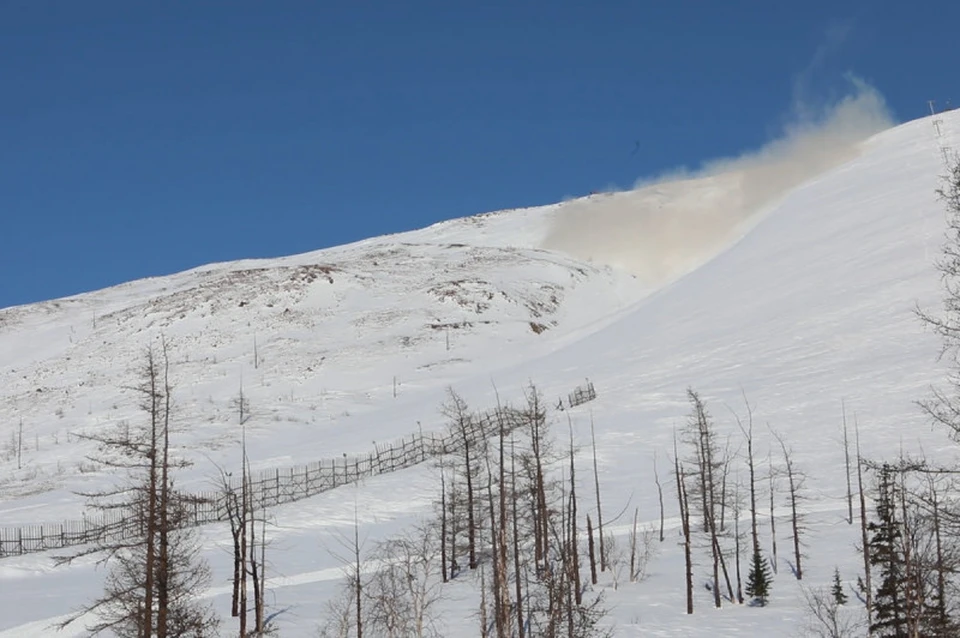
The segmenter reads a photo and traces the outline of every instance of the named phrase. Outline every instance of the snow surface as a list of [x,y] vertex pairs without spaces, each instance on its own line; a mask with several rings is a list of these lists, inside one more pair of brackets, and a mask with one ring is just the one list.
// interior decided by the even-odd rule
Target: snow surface
[[[638,277],[603,263],[602,253],[587,262],[543,248],[558,214],[610,198],[692,198],[682,182],[530,209],[492,213],[288,258],[217,264],[64,299],[0,310],[0,527],[79,518],[84,502],[73,492],[106,484],[114,478],[86,458],[91,449],[74,435],[140,418],[132,392],[142,349],[163,334],[171,344],[178,430],[175,443],[196,463],[178,483],[196,490],[210,488],[216,464],[235,466],[239,432],[231,402],[242,384],[254,412],[247,431],[254,468],[281,467],[359,451],[410,432],[443,428],[439,406],[451,385],[476,409],[491,407],[497,395],[516,402],[531,380],[554,402],[589,376],[599,394],[597,400],[569,411],[579,442],[589,441],[589,420],[595,421],[606,517],[623,546],[634,506],[646,523],[658,517],[652,464],[656,454],[665,482],[674,429],[686,421],[686,388],[699,389],[724,436],[737,433],[733,412],[744,414],[744,393],[753,406],[761,455],[770,443],[765,424],[784,434],[809,482],[806,586],[827,585],[836,566],[851,583],[858,573],[857,527],[847,525],[840,406],[859,422],[866,456],[895,456],[900,449],[953,459],[956,449],[914,406],[944,374],[936,341],[915,318],[914,307],[939,307],[939,278],[933,266],[945,227],[943,208],[934,195],[944,166],[932,125],[926,118],[885,131],[864,143],[859,155],[798,185],[718,248],[691,252],[680,267],[660,277]],[[367,546],[428,515],[439,479],[427,464],[274,509],[268,585],[283,636],[313,636],[340,579],[339,563],[330,553],[358,511]],[[711,609],[710,593],[698,586],[695,615],[684,615],[683,577],[672,492],[667,484],[668,535],[642,584],[601,582],[617,636],[802,636],[802,591],[789,572],[787,524],[778,525],[781,558],[770,607]],[[57,633],[50,625],[97,594],[104,574],[89,561],[55,568],[50,553],[0,559],[0,636],[83,636],[82,623]],[[449,585],[442,609],[446,636],[476,635],[477,583],[466,575]],[[222,524],[203,527],[204,549],[214,568],[215,585],[208,593],[223,616],[229,616],[229,532]],[[960,114],[942,114],[945,145],[960,147]],[[22,418],[25,444],[23,468],[18,470],[12,443]],[[708,564],[702,555],[696,578],[705,582]]]

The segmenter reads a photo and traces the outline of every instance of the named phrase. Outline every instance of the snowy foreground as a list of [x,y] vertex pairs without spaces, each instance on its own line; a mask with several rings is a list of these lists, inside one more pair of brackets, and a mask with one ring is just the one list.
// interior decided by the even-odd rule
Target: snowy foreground
[[[915,405],[944,374],[937,343],[914,316],[915,305],[937,309],[940,282],[933,266],[944,230],[944,212],[934,193],[944,168],[938,142],[960,148],[960,114],[942,115],[945,138],[937,140],[929,120],[913,121],[870,138],[857,156],[794,188],[708,250],[672,246],[679,270],[656,264],[638,276],[604,264],[602,254],[587,262],[543,249],[552,224],[567,206],[590,207],[612,197],[627,208],[688,192],[682,184],[444,222],[430,228],[284,259],[219,264],[56,301],[0,310],[0,528],[80,518],[84,503],[74,492],[108,484],[112,478],[86,459],[92,448],[75,437],[113,423],[141,419],[131,392],[142,349],[163,333],[171,344],[178,430],[175,442],[195,463],[177,483],[193,490],[211,489],[217,464],[236,468],[240,435],[232,402],[242,384],[253,411],[247,434],[254,469],[281,467],[371,450],[374,442],[444,427],[438,408],[451,385],[478,411],[493,406],[497,396],[517,404],[531,380],[551,403],[590,378],[599,398],[553,418],[560,429],[570,414],[579,443],[589,443],[591,418],[595,423],[606,519],[624,547],[635,506],[646,524],[658,518],[652,466],[656,455],[666,487],[667,533],[643,583],[602,581],[616,636],[804,636],[802,591],[790,573],[788,520],[778,525],[781,560],[769,607],[711,606],[706,553],[698,557],[696,614],[684,614],[683,571],[669,461],[674,430],[687,420],[686,388],[699,390],[723,435],[739,441],[733,413],[745,414],[744,393],[753,406],[761,457],[773,449],[766,423],[784,435],[808,481],[805,587],[829,585],[835,566],[851,584],[862,569],[855,547],[860,530],[847,524],[840,405],[859,422],[865,457],[895,457],[901,449],[950,460],[956,451],[943,432],[932,429]],[[268,597],[283,636],[314,636],[341,577],[336,538],[351,529],[356,511],[368,546],[427,516],[440,488],[436,471],[426,464],[271,510]],[[84,636],[82,622],[58,632],[51,625],[99,593],[104,571],[88,561],[55,568],[50,552],[0,559],[0,636]],[[478,583],[466,573],[448,586],[442,609],[444,636],[477,636]],[[205,552],[215,571],[211,597],[219,614],[229,617],[230,536],[225,524],[202,528]],[[590,455],[580,455],[584,513],[591,513]],[[23,466],[18,470],[14,444],[22,420]],[[689,188],[727,188],[723,178]],[[223,635],[235,633],[227,618]]]

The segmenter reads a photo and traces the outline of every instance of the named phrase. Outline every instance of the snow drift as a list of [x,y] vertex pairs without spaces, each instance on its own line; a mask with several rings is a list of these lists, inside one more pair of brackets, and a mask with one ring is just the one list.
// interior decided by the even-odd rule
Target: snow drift
[[[860,142],[893,124],[881,94],[861,82],[855,82],[853,93],[816,116],[797,116],[797,121],[785,127],[783,134],[757,151],[709,162],[693,174],[680,170],[638,186],[634,190],[597,195],[565,203],[557,213],[543,246],[629,271],[652,289],[667,283],[705,262],[742,233],[745,226],[782,198],[789,191],[817,175],[857,156]],[[810,113],[809,109],[795,108],[796,113]]]

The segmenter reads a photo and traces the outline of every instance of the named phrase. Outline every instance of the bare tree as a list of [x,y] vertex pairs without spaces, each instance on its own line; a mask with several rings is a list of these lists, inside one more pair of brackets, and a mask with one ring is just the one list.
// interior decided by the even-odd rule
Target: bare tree
[[127,476],[126,483],[103,491],[86,494],[92,508],[106,512],[121,512],[122,518],[121,533],[107,537],[74,555],[59,558],[59,562],[67,563],[80,557],[98,554],[101,562],[111,567],[101,596],[62,623],[64,627],[90,612],[95,612],[97,620],[87,629],[94,635],[107,631],[122,637],[208,635],[216,631],[218,621],[207,606],[199,602],[197,595],[209,582],[209,569],[199,556],[199,546],[188,524],[189,500],[174,489],[171,469],[185,467],[185,462],[171,457],[172,385],[169,376],[169,359],[166,342],[162,341],[159,349],[145,349],[139,384],[134,389],[141,399],[141,406],[148,418],[145,426],[133,430],[125,426],[101,435],[82,436],[98,445],[98,462]]
[[515,611],[517,618],[517,624],[518,638],[524,638],[525,634],[524,609],[523,605],[524,599],[523,590],[524,564],[521,559],[518,505],[517,476],[516,462],[517,454],[514,437],[511,435],[510,499],[512,505],[510,515],[512,520],[513,566],[516,606]]
[[593,418],[591,413],[591,436],[593,463],[594,482],[596,498],[599,543],[600,565],[600,572],[606,571],[607,566],[604,544],[603,519],[602,515],[601,496],[598,469],[595,431]]
[[865,605],[868,628],[873,625],[873,595],[871,573],[871,562],[870,547],[868,535],[868,527],[865,490],[864,489],[862,472],[864,463],[861,453],[858,421],[854,414],[855,438],[857,465],[858,497],[859,495],[861,534],[861,547],[864,563],[864,587]]
[[[575,450],[572,422],[568,414],[569,435],[570,439],[569,458],[570,481],[569,522],[570,527],[569,536],[569,569],[571,573],[574,599],[577,606],[582,605],[582,593],[580,579],[580,564],[577,520],[578,521],[577,511],[578,507],[576,493]],[[603,544],[601,539],[601,549]]]
[[[771,541],[771,564],[774,574],[778,574],[778,564],[777,541],[776,527],[775,506],[776,482],[776,474],[773,467],[772,458],[768,452],[769,513]],[[759,554],[759,552],[754,553]]]
[[865,627],[865,622],[856,609],[840,604],[828,589],[821,588],[812,590],[802,589],[806,608],[805,635],[818,638],[856,638],[862,635]]
[[588,556],[591,574],[591,584],[596,585],[598,581],[597,574],[597,569],[595,551],[595,543],[593,525],[589,514],[587,514],[586,519],[588,542]]
[[747,425],[745,426],[738,415],[734,412],[734,416],[747,444],[747,458],[749,474],[749,481],[751,524],[751,537],[753,554],[759,554],[760,546],[758,528],[756,474],[753,440],[753,414],[752,409],[744,392],[744,400],[747,411]]
[[18,470],[22,469],[22,461],[23,439],[23,420],[22,415],[19,419],[19,423],[17,433],[17,443],[16,447],[17,467]]
[[787,446],[782,436],[778,432],[771,430],[781,448],[784,459],[784,464],[788,485],[788,495],[790,503],[792,536],[794,551],[794,572],[797,580],[802,580],[803,574],[802,566],[801,535],[803,528],[801,516],[798,507],[799,501],[803,498],[802,491],[806,476],[795,466],[791,451]]
[[[657,489],[659,506],[659,542],[663,542],[665,540],[664,529],[664,522],[665,518],[664,509],[663,491],[659,476],[657,465],[657,456],[655,451],[653,462],[654,477],[655,483]],[[637,528],[635,524],[633,528]]]
[[733,505],[734,509],[734,528],[735,550],[734,556],[736,581],[736,598],[739,605],[744,603],[742,574],[741,573],[741,536],[739,524],[741,511],[740,497],[739,492],[740,486],[739,475],[735,484],[735,492]]
[[231,607],[231,617],[240,617],[240,594],[241,574],[244,553],[240,542],[241,532],[246,526],[245,513],[241,505],[241,499],[240,490],[233,483],[231,474],[222,468],[219,468],[219,489],[224,506],[232,538],[232,555],[233,561]]
[[364,596],[365,581],[362,566],[363,543],[360,538],[358,514],[354,506],[354,524],[349,534],[338,532],[335,536],[337,547],[328,550],[332,556],[340,562],[345,579],[338,596],[327,602],[327,619],[320,632],[324,638],[362,638],[365,629]]
[[694,608],[693,599],[692,547],[689,503],[686,491],[686,480],[683,468],[680,462],[677,447],[676,435],[674,438],[674,471],[676,480],[678,501],[682,527],[685,563],[686,605],[686,614],[693,614]]
[[697,467],[697,482],[705,531],[708,537],[712,555],[714,604],[718,609],[721,605],[720,577],[722,573],[730,601],[734,600],[734,592],[727,568],[725,556],[720,544],[720,505],[722,501],[720,479],[725,471],[727,462],[717,443],[713,427],[705,405],[696,392],[689,388],[687,392],[692,410],[688,420],[687,431],[688,441],[694,450]]
[[485,452],[477,449],[481,443],[476,435],[477,426],[466,403],[452,388],[448,388],[448,401],[441,406],[441,413],[448,419],[451,431],[458,441],[459,445],[456,451],[460,459],[459,465],[465,480],[465,506],[467,518],[467,537],[470,569],[477,569],[477,532],[479,525],[477,518],[477,506],[475,502],[475,484]]
[[847,492],[848,514],[848,524],[853,525],[853,499],[851,469],[851,462],[847,422],[845,407],[845,403],[843,401],[841,405],[842,411],[843,441],[844,449],[846,482]]
[[918,403],[934,422],[946,427],[956,440],[960,441],[960,356],[960,157],[954,157],[950,164],[948,173],[943,179],[942,187],[936,191],[946,208],[947,227],[946,239],[942,247],[941,254],[935,265],[941,276],[941,284],[943,288],[942,315],[936,315],[918,308],[916,312],[921,321],[939,337],[942,345],[941,358],[947,357],[952,368],[947,380],[947,388],[932,388],[933,397]]
[[438,558],[439,537],[433,524],[419,524],[409,531],[378,545],[372,554],[379,566],[370,577],[365,589],[368,616],[367,629],[373,635],[388,638],[426,637],[442,635],[437,607],[442,599],[442,564]]

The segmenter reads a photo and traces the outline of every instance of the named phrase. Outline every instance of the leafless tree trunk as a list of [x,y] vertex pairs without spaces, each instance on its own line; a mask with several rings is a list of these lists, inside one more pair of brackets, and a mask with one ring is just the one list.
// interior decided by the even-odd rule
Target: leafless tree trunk
[[441,517],[441,530],[440,537],[441,559],[441,570],[442,580],[444,583],[448,582],[447,561],[447,509],[445,473],[441,462],[441,503],[440,507]]
[[676,435],[674,438],[674,471],[676,479],[678,500],[684,540],[685,573],[686,595],[686,614],[693,614],[693,578],[691,534],[689,508],[686,491],[684,471],[680,463],[677,447]]
[[237,488],[232,483],[231,474],[219,467],[220,478],[219,489],[224,505],[230,530],[233,547],[233,562],[231,608],[231,617],[239,617],[240,572],[241,568],[240,535],[241,529],[245,524],[241,507],[241,503]]
[[[664,527],[664,503],[662,486],[659,477],[657,466],[657,457],[655,452],[653,463],[655,483],[657,488],[659,505],[659,542],[663,542],[665,540]],[[636,532],[636,517],[635,515],[634,536]]]
[[247,527],[250,517],[250,512],[252,508],[248,467],[248,459],[246,451],[245,426],[241,422],[241,518],[239,542],[240,568],[239,595],[239,638],[247,638],[247,615],[248,611],[247,598],[247,578],[248,574],[247,551]]
[[850,452],[849,448],[848,429],[844,402],[842,402],[842,414],[843,438],[845,462],[848,510],[848,524],[853,525],[853,501]]
[[511,484],[511,499],[512,533],[515,591],[518,638],[524,638],[525,634],[523,605],[524,599],[522,588],[522,567],[520,547],[520,539],[517,501],[518,503],[516,459],[517,454],[513,435],[511,435],[511,466],[510,470]]
[[801,491],[805,478],[803,474],[795,467],[791,453],[781,435],[771,429],[780,446],[784,457],[784,462],[788,483],[788,494],[790,501],[792,537],[794,549],[795,569],[795,576],[797,580],[802,580],[803,573],[802,566],[801,538],[800,534],[802,527],[798,510],[798,501],[802,498]]
[[602,511],[600,486],[599,481],[594,422],[591,414],[591,434],[593,461],[593,467],[596,498],[598,527],[600,562],[600,572],[606,571],[607,567],[607,563],[605,554]]
[[539,393],[535,387],[531,385],[526,392],[527,405],[523,415],[527,422],[531,458],[532,499],[534,542],[534,558],[535,566],[538,571],[545,568],[550,544],[549,520],[550,512],[548,504],[545,465],[548,461],[551,453],[546,416]]
[[474,499],[474,481],[478,459],[472,438],[475,427],[466,402],[449,387],[448,392],[448,401],[442,406],[441,411],[443,415],[450,419],[452,431],[459,437],[461,445],[460,453],[463,461],[463,472],[466,484],[467,534],[468,538],[469,566],[471,570],[476,569],[477,565],[477,556],[476,533],[478,526],[475,518],[476,506]]
[[776,531],[775,506],[775,474],[772,463],[772,458],[768,456],[769,484],[769,514],[770,518],[772,555],[771,565],[775,574],[779,573],[778,572],[777,538]]
[[363,590],[361,576],[362,570],[359,534],[359,524],[357,518],[356,509],[355,511],[353,548],[354,572],[355,575],[353,584],[355,589],[356,621],[357,638],[362,638],[363,632],[362,596]]
[[863,460],[861,454],[858,422],[854,416],[857,469],[857,475],[860,511],[862,553],[864,561],[864,573],[865,603],[867,618],[867,626],[872,627],[873,594],[871,578],[871,562],[868,532],[867,513],[862,474]]
[[[582,605],[582,597],[580,577],[580,565],[577,528],[577,503],[575,479],[575,452],[572,422],[568,419],[570,442],[570,450],[569,454],[570,466],[570,513],[569,518],[570,534],[571,573],[574,590],[574,599],[577,606]],[[601,538],[601,549],[603,547]]]
[[740,515],[740,502],[739,491],[740,483],[738,477],[736,484],[736,489],[734,499],[734,527],[735,549],[736,596],[739,604],[744,604],[741,570],[741,538],[739,525]]
[[756,481],[756,476],[753,445],[753,420],[752,409],[744,392],[744,400],[747,411],[747,424],[745,428],[740,417],[734,414],[740,429],[747,443],[747,456],[749,475],[751,526],[752,555],[760,554],[760,546],[758,530],[758,519]]
[[23,420],[22,415],[19,419],[18,433],[17,438],[17,466],[18,470],[22,469],[22,461],[23,439]]
[[499,541],[496,522],[496,510],[493,489],[493,474],[489,465],[489,456],[486,460],[487,468],[487,484],[486,488],[489,512],[490,528],[490,538],[493,574],[492,578],[493,610],[497,638],[507,638],[507,624],[509,617],[509,612],[505,610],[506,605],[503,594],[507,589],[504,583],[505,579],[500,559]]
[[722,475],[728,463],[721,456],[715,441],[715,437],[706,407],[696,392],[688,388],[688,397],[691,403],[692,411],[689,418],[688,429],[691,442],[694,446],[698,463],[698,476],[700,488],[703,493],[701,499],[705,511],[704,518],[711,548],[713,567],[713,590],[715,607],[721,607],[720,579],[721,573],[727,588],[730,600],[734,601],[734,593],[719,538],[719,525],[717,507],[722,499],[720,487],[718,483],[718,472]]
[[[595,548],[593,528],[590,516],[587,514],[586,518],[588,541],[588,551],[591,573],[591,584],[596,585],[598,581],[597,576],[597,569],[595,555]],[[634,558],[633,553],[631,556],[631,569],[632,569]]]
[[486,596],[486,582],[483,565],[480,565],[480,591],[481,595],[480,606],[480,612],[481,638],[488,638],[489,634],[489,625]]

